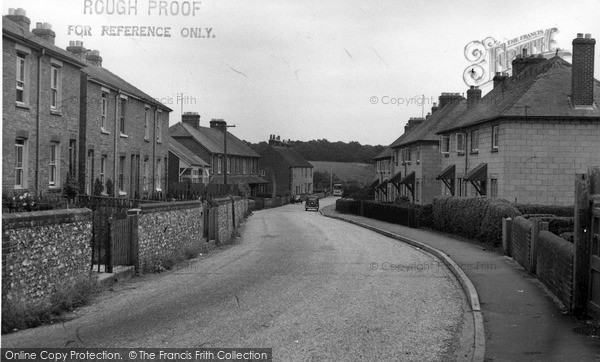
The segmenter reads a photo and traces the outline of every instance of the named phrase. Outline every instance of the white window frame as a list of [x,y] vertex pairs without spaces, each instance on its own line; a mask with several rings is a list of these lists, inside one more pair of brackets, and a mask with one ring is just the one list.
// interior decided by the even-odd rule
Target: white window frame
[[440,153],[444,154],[448,154],[450,151],[450,137],[448,136],[441,136],[440,139]]
[[60,143],[53,142],[50,144],[49,165],[49,188],[56,188],[60,187]]
[[[456,152],[459,153],[465,153],[466,151],[466,144],[465,140],[466,138],[464,133],[459,133],[461,132],[457,133],[456,134]],[[462,148],[461,146],[462,144]]]
[[108,93],[103,91],[102,90],[101,99],[101,131],[106,132],[108,128],[107,121],[108,99]]
[[120,96],[119,101],[119,130],[120,136],[126,136],[126,132],[125,123],[126,119],[125,114],[127,106],[126,106],[128,99],[126,96]]
[[[15,180],[14,189],[23,189],[27,187],[27,181],[28,159],[27,154],[28,150],[27,145],[27,139],[17,138],[15,141]],[[17,183],[17,180],[20,178],[21,183]],[[20,165],[19,162],[19,157],[20,159]],[[20,157],[18,156],[20,152]]]
[[227,156],[226,165],[227,171],[226,169],[227,174],[231,174],[231,165],[232,167],[231,162],[232,164],[231,156]]
[[156,142],[158,143],[162,143],[162,113],[160,110],[157,112],[156,129]]
[[144,136],[144,140],[149,141],[150,139],[150,121],[151,111],[149,106],[145,106],[145,119]]
[[474,153],[479,151],[479,130],[474,130],[470,132],[470,151]]
[[145,158],[143,162],[143,191],[146,191],[146,193],[149,189],[149,165],[148,158]]
[[51,110],[55,111],[59,111],[59,107],[61,100],[61,67],[56,64],[51,64],[51,70],[50,75],[51,77],[50,81],[51,95]]
[[[16,62],[16,100],[17,104],[24,105],[28,103],[27,89],[28,83],[27,85],[28,75],[28,58],[26,54],[18,52]],[[17,98],[20,90],[22,99],[20,100]]]
[[103,188],[101,193],[104,194],[105,194],[106,189],[105,184],[106,167],[107,155],[101,155],[100,170],[100,180]]
[[498,150],[498,141],[499,129],[499,125],[494,125],[493,124],[491,133],[492,135],[492,150]]
[[162,190],[161,176],[162,172],[162,163],[160,157],[158,160],[157,158],[156,168],[155,181],[156,191],[161,192]]
[[223,157],[222,155],[218,155],[217,158],[217,174],[222,174],[222,167]]
[[127,194],[125,192],[125,162],[127,157],[120,156],[122,157],[119,157],[118,171],[117,176],[118,178],[117,182],[117,186],[119,191],[120,196],[121,195]]
[[248,173],[247,170],[248,172],[247,166],[248,160],[244,158],[242,161],[243,174],[247,174]]
[[416,163],[418,164],[420,163],[421,153],[421,147],[420,145],[416,147]]

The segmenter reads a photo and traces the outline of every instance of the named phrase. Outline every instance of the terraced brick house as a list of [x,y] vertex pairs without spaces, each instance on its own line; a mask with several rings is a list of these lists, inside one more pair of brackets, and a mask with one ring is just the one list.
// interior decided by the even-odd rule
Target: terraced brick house
[[375,189],[375,201],[384,202],[394,201],[391,194],[391,184],[389,183],[392,173],[392,150],[387,146],[383,151],[373,158],[375,169],[375,180],[371,187]]
[[[268,183],[258,173],[260,156],[245,143],[226,130],[226,122],[221,119],[212,119],[207,127],[200,126],[200,115],[195,112],[187,112],[182,115],[182,121],[170,127],[169,132],[171,137],[191,151],[195,155],[210,165],[209,184],[224,184],[226,178],[227,184],[234,185],[247,184],[250,188],[250,196],[255,196],[259,191],[259,186]],[[227,151],[225,155],[225,133],[226,138]]]
[[18,194],[28,192],[35,195],[42,195],[50,193],[61,193],[69,176],[76,177],[78,170],[78,150],[81,146],[79,140],[79,101],[81,69],[87,64],[54,44],[55,34],[49,23],[37,23],[35,28],[30,31],[30,20],[23,9],[9,9],[9,15],[3,16],[3,99],[2,152],[3,161],[2,176],[2,189],[5,194]]
[[432,202],[434,197],[441,196],[439,182],[436,178],[439,174],[441,163],[439,148],[439,138],[436,133],[450,114],[460,112],[464,107],[465,99],[457,93],[442,93],[439,98],[439,106],[434,104],[431,114],[424,118],[413,118],[408,122],[403,135],[390,145],[395,160],[394,165],[394,175],[390,182],[396,190],[397,194],[415,204],[427,204]]
[[[79,155],[79,179],[81,192],[89,195],[93,194],[94,183],[99,180],[104,195],[139,199],[163,195],[167,188],[168,150],[168,134],[169,114],[171,110],[140,89],[103,67],[102,58],[97,50],[86,50],[81,41],[71,41],[67,50],[88,65],[82,70],[80,90],[81,107],[80,112],[80,134],[81,144]],[[110,179],[113,184],[113,190],[111,195],[106,185]]]
[[262,174],[264,171],[264,177],[267,182],[265,193],[269,194],[273,197],[277,196],[296,195],[305,195],[313,193],[313,166],[302,156],[296,151],[290,147],[289,142],[280,140],[280,136],[270,135],[268,146],[261,152],[260,169]]
[[467,110],[454,122],[448,122],[439,133],[442,161],[440,186],[443,191],[452,180],[456,186],[455,194],[459,196],[483,195],[517,202],[562,205],[572,205],[574,201],[574,174],[587,171],[588,166],[600,164],[600,96],[600,82],[593,78],[595,40],[588,34],[579,34],[573,41],[573,65],[557,56],[549,59],[523,54],[513,61],[513,75],[509,77],[498,73],[494,79],[494,89],[481,99],[481,91],[473,87],[467,91]]

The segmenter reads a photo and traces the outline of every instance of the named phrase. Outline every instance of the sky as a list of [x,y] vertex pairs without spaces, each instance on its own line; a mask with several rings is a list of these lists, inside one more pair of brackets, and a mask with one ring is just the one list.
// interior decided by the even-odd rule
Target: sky
[[[33,28],[39,22],[50,23],[56,34],[56,45],[64,49],[73,40],[81,40],[85,48],[99,50],[105,67],[174,110],[170,115],[170,125],[180,121],[182,112],[199,112],[202,126],[208,126],[210,119],[221,118],[236,127],[229,130],[238,137],[253,143],[268,140],[271,134],[280,135],[282,139],[303,140],[320,139],[376,145],[388,145],[401,135],[408,119],[426,114],[442,91],[465,93],[468,87],[463,80],[463,71],[472,64],[465,57],[465,45],[491,37],[501,43],[535,31],[556,28],[555,46],[570,53],[576,33],[591,33],[594,38],[600,39],[600,0],[588,0],[569,2],[561,0],[539,1],[507,0],[487,1],[311,0],[204,0],[200,1],[186,0],[3,0],[3,15],[8,14],[9,8],[24,8]],[[111,26],[144,26],[170,28],[170,37],[149,37],[103,34],[102,29]],[[600,79],[600,48],[596,46],[594,78]],[[187,36],[191,29],[201,29],[201,38]],[[126,14],[119,14],[112,9],[125,9]],[[484,94],[492,87],[488,84],[482,87]]]

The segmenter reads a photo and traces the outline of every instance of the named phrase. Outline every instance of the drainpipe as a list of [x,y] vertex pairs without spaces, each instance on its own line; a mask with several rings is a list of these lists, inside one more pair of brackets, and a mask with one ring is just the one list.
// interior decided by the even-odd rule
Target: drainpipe
[[[468,133],[464,132],[465,142],[465,165],[464,176],[466,176],[468,172],[468,156],[470,151],[469,150],[469,140]],[[466,192],[467,187],[465,185],[465,194]],[[460,185],[460,186],[462,190],[462,185]],[[464,196],[468,196],[466,195],[461,195]],[[463,181],[464,182],[465,182],[464,178]]]
[[115,98],[115,109],[114,132],[114,136],[113,169],[113,195],[108,195],[114,197],[114,192],[118,186],[117,177],[117,171],[118,147],[118,143],[120,128],[118,128],[119,110],[120,96],[122,92],[118,88]]
[[152,145],[152,154],[153,160],[152,164],[153,176],[153,190],[156,191],[157,180],[156,179],[156,165],[157,161],[156,156],[156,144],[157,134],[156,135],[157,126],[156,128],[157,123],[157,119],[159,114],[158,110],[158,106],[155,106],[154,115],[153,133],[153,138],[151,139]]
[[45,54],[45,49],[42,49],[40,55],[38,59],[38,81],[37,104],[36,127],[36,154],[35,179],[35,192],[37,196],[41,196],[39,180],[40,158],[40,140],[41,118],[40,114],[41,112],[41,91],[42,77],[41,73],[42,63],[42,58]]

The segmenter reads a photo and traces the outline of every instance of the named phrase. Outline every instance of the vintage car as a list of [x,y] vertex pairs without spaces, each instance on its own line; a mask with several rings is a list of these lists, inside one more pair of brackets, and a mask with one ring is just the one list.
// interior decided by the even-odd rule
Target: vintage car
[[311,210],[319,211],[319,200],[317,196],[309,196],[306,198],[305,205],[305,209],[306,211]]

